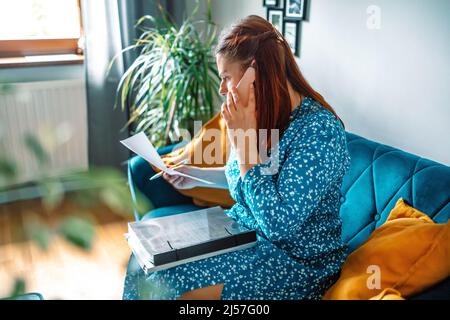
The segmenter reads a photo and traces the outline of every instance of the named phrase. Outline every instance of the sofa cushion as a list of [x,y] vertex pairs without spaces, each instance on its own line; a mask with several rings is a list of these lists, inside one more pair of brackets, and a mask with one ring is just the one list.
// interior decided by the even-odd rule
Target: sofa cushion
[[415,208],[426,213],[437,223],[446,223],[450,217],[450,167],[428,160],[419,157],[388,146],[377,143],[347,132],[348,147],[351,157],[351,166],[343,181],[340,213],[343,223],[342,237],[349,247],[351,253],[368,238],[373,231],[384,223],[398,198],[402,197]]
[[450,223],[444,224],[436,224],[426,215],[406,204],[403,199],[399,199],[385,224],[373,232],[369,239],[365,242],[349,256],[344,264],[340,278],[326,294],[323,299],[370,299],[386,289],[393,289],[399,292],[402,297],[408,298],[425,290],[449,277],[450,273]]

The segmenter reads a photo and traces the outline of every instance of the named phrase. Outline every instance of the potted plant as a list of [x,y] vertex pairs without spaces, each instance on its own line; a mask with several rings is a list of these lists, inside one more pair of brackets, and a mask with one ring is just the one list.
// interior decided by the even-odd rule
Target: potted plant
[[[139,50],[139,55],[132,65],[128,68],[122,77],[117,90],[117,102],[123,110],[129,109],[130,117],[127,127],[132,125],[131,129],[132,133],[145,132],[151,141],[158,147],[173,143],[179,139],[181,129],[188,130],[191,135],[195,134],[193,124],[195,120],[206,122],[215,114],[215,102],[219,96],[217,90],[220,84],[220,79],[218,74],[212,49],[217,39],[215,26],[211,17],[211,4],[209,0],[207,4],[208,11],[206,20],[194,20],[199,8],[198,1],[192,14],[178,27],[163,8],[159,6],[161,16],[157,18],[150,16],[144,16],[138,21],[136,26],[141,29],[142,34],[135,44],[125,50]],[[145,25],[150,22],[150,26]]]

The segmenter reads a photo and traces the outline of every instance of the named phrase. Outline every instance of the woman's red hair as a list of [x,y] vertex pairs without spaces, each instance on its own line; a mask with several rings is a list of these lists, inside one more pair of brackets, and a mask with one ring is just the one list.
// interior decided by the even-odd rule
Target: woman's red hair
[[231,62],[240,62],[244,71],[249,67],[254,59],[256,63],[256,71],[255,92],[258,129],[268,129],[268,142],[266,146],[270,147],[270,129],[280,129],[280,137],[289,124],[289,118],[292,110],[287,80],[291,83],[293,89],[303,96],[312,98],[339,118],[334,110],[319,93],[312,88],[303,76],[287,42],[279,31],[268,21],[258,16],[252,15],[240,21],[228,31],[222,35],[216,50],[216,54],[220,54]]

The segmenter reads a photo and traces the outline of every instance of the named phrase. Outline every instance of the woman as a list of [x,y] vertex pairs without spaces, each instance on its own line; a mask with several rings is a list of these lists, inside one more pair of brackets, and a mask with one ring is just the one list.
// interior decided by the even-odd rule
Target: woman
[[[216,51],[217,64],[222,79],[220,94],[227,97],[227,102],[222,105],[222,115],[227,124],[229,132],[237,130],[279,129],[279,142],[270,135],[260,148],[258,138],[253,136],[244,147],[231,138],[232,152],[225,167],[217,169],[181,166],[176,169],[216,182],[216,187],[228,188],[236,204],[225,213],[241,224],[258,231],[258,245],[252,248],[225,254],[153,273],[146,280],[146,284],[156,289],[141,298],[234,299],[320,299],[326,290],[336,279],[346,256],[346,248],[341,239],[341,222],[339,217],[340,189],[343,177],[349,165],[349,158],[344,130],[339,119],[329,104],[303,78],[287,43],[281,34],[266,20],[257,16],[249,16],[241,21],[222,37]],[[256,82],[251,86],[248,104],[243,106],[235,87],[247,68],[252,65],[256,68]],[[271,164],[261,161],[261,149],[268,151],[275,143],[278,147],[277,156],[279,166],[271,175],[264,171]],[[197,181],[165,174],[164,178],[176,188],[183,189],[201,186]]]

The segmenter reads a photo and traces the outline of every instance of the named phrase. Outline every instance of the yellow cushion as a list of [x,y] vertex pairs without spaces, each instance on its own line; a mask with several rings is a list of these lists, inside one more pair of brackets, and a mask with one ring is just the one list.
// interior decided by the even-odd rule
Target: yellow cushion
[[403,199],[399,199],[387,220],[387,222],[373,232],[366,242],[365,242],[349,256],[343,266],[339,280],[327,291],[323,298],[327,300],[344,299],[368,299],[383,295],[383,290],[390,289],[395,290],[399,296],[407,298],[420,292],[436,284],[450,276],[450,224],[436,224],[425,214],[405,203]]
[[398,291],[391,288],[386,288],[388,289],[385,289],[379,294],[374,297],[370,298],[370,300],[405,300]]
[[[226,123],[218,112],[210,121],[208,121],[189,143],[184,147],[162,157],[163,161],[168,165],[172,165],[180,162],[188,158],[192,164],[199,167],[220,167],[225,165],[229,156],[230,148],[226,132]],[[196,205],[209,207],[219,205],[225,208],[230,208],[236,203],[231,197],[229,191],[224,189],[208,188],[200,187],[188,190],[179,190],[179,192],[186,196],[191,197]],[[205,159],[205,155],[210,153],[203,151],[214,150],[213,155],[215,159],[220,159],[219,163],[212,163],[211,159]],[[211,138],[214,132],[220,137],[219,142]],[[159,169],[153,167],[155,172],[159,172]]]

